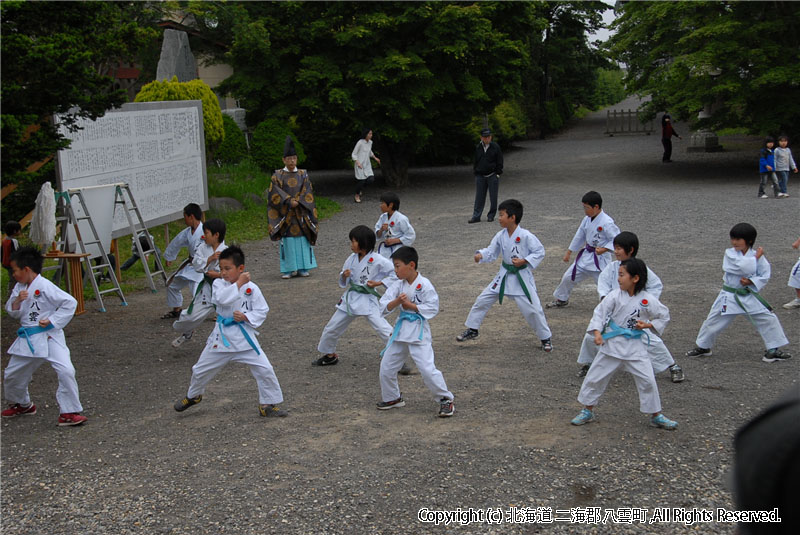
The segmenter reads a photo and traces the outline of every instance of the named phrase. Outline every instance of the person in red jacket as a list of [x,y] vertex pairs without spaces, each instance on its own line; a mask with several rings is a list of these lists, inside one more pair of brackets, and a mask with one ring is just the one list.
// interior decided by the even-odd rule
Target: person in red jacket
[[683,139],[673,128],[670,115],[665,113],[662,117],[662,144],[664,148],[664,152],[662,158],[662,163],[671,163],[672,145],[671,138],[674,136]]

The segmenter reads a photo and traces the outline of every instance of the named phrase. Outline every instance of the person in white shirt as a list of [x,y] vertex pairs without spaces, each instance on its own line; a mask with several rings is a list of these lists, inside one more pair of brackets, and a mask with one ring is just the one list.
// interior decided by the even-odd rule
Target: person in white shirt
[[352,152],[351,157],[354,162],[354,167],[356,186],[354,199],[356,203],[360,203],[362,200],[363,189],[365,184],[370,184],[374,182],[374,173],[372,168],[371,159],[373,159],[380,165],[380,160],[372,151],[373,140],[372,142],[373,133],[370,128],[365,128],[362,132],[361,137],[356,144]]
[[163,319],[177,319],[180,315],[183,302],[182,289],[189,286],[193,294],[196,286],[203,278],[203,274],[198,272],[192,267],[191,263],[204,234],[202,222],[203,216],[200,206],[195,203],[190,203],[184,207],[183,216],[187,228],[182,231],[169,243],[164,252],[163,256],[166,266],[170,266],[177,257],[180,250],[185,246],[188,250],[189,257],[181,269],[168,280],[167,293],[167,304],[171,309],[160,317]]

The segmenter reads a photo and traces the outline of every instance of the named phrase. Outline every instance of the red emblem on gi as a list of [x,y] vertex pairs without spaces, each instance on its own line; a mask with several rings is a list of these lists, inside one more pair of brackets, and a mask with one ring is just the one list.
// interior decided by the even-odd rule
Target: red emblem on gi
[[245,292],[245,294],[249,296],[250,295],[252,294],[252,290],[251,288],[247,288]]
[[417,285],[416,290],[418,291],[422,289],[421,283]]
[[516,243],[520,243],[521,239],[520,237],[517,237],[515,241]]
[[38,290],[35,290],[34,295],[35,297],[39,297],[40,293],[40,290],[36,289]]
[[371,257],[368,259],[368,263],[373,263],[373,259],[374,261],[373,257]]
[[641,303],[643,306],[647,306],[649,304],[647,299],[642,299]]
[[601,226],[600,225],[597,229],[598,232],[602,232],[603,231],[603,227]]
[[390,221],[390,226],[392,226],[392,228],[395,224],[395,223],[393,220],[391,223]]

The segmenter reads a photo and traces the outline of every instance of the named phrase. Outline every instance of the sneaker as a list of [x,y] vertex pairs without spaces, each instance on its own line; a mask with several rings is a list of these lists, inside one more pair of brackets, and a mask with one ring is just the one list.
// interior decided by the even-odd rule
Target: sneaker
[[571,424],[578,426],[595,421],[594,413],[591,410],[584,408],[576,417],[571,420]]
[[780,198],[788,197],[789,195],[785,193],[779,193],[778,196]]
[[762,361],[769,363],[779,361],[784,361],[792,357],[792,355],[788,353],[784,352],[777,348],[773,348],[765,352],[763,358],[762,356]]
[[455,338],[459,342],[477,339],[479,335],[479,331],[475,329],[469,328]]
[[679,424],[675,421],[671,420],[667,418],[662,414],[658,414],[658,415],[651,418],[650,424],[655,427],[660,428],[667,430],[675,430]]
[[546,304],[546,308],[563,308],[568,306],[568,301],[563,301],[556,299],[555,300]]
[[172,341],[171,345],[175,348],[179,348],[182,344],[188,341],[193,337],[194,331],[189,331],[191,332],[181,334],[179,337]]
[[338,354],[334,353],[335,354],[325,355],[316,360],[312,362],[312,366],[323,366],[336,365],[339,361]]
[[81,425],[89,419],[82,415],[74,413],[61,413],[58,419],[57,426],[74,426]]
[[795,309],[800,308],[800,298],[796,298],[791,301],[782,305],[784,309]]
[[310,276],[310,272],[307,270],[299,270],[297,273],[298,276],[303,277],[308,277]]
[[686,352],[685,355],[688,357],[692,357],[711,356],[712,352],[710,348],[705,348],[695,347],[695,348]]
[[446,398],[441,398],[440,403],[440,409],[438,415],[440,418],[451,417],[454,413],[454,407],[453,400]]
[[577,375],[579,377],[585,377],[589,370],[591,365],[590,364],[586,364],[582,366]]
[[282,409],[275,404],[268,404],[264,405],[259,405],[259,412],[262,417],[288,417],[288,412]]
[[2,418],[13,418],[20,415],[32,415],[36,414],[37,410],[35,405],[31,403],[28,407],[24,407],[18,403],[10,405],[8,409],[1,411]]
[[762,194],[758,197],[762,199],[766,199],[769,197],[765,194]]
[[202,395],[192,398],[185,397],[178,401],[174,405],[174,409],[179,412],[181,412],[196,404],[200,403],[202,400]]
[[552,351],[553,350],[553,346],[550,339],[545,339],[547,340],[541,340],[541,348],[544,352],[548,353]]
[[468,224],[471,224],[480,222],[480,218],[472,218],[468,220]]
[[675,364],[669,368],[671,381],[674,383],[679,383],[684,381],[685,377],[682,369],[679,365]]
[[394,400],[386,402],[381,402],[377,403],[377,409],[381,410],[385,410],[395,408],[399,408],[405,406],[405,403],[402,397],[400,397]]
[[402,367],[399,371],[398,374],[402,375],[407,376],[411,375],[413,372],[412,368],[406,363],[404,362]]
[[290,279],[293,277],[297,276],[297,272],[295,270],[294,272],[288,273],[282,273],[281,276],[282,279]]

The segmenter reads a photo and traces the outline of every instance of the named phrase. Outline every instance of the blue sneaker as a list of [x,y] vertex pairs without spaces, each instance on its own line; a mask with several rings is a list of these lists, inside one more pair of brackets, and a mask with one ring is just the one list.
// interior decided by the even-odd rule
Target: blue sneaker
[[678,422],[671,420],[667,418],[662,414],[658,414],[657,416],[651,418],[651,425],[655,427],[664,429],[669,430],[674,430],[678,427]]
[[592,411],[585,408],[575,417],[571,420],[571,424],[576,426],[583,425],[590,422],[595,421],[594,415]]

